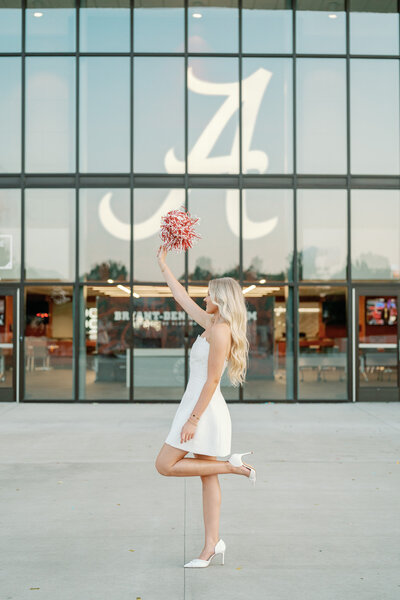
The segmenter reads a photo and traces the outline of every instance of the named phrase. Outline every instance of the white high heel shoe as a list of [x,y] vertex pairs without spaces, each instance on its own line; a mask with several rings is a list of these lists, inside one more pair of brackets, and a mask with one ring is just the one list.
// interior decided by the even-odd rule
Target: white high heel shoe
[[254,485],[253,486],[254,488],[256,481],[256,473],[255,469],[245,463],[240,459],[244,455],[251,454],[254,452],[252,451],[249,452],[241,453],[242,454],[236,453],[231,455],[231,456],[228,460],[232,465],[238,467],[243,465],[250,469],[249,481]]
[[214,550],[214,554],[212,554],[208,560],[196,558],[185,564],[184,563],[184,567],[208,567],[212,559],[218,554],[222,554],[222,560],[221,564],[224,565],[224,556],[226,545],[224,541],[220,539],[215,546]]

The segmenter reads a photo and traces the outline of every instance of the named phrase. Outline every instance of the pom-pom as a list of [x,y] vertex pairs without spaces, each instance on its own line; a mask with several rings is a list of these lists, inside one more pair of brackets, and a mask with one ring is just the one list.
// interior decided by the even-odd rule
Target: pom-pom
[[177,254],[187,250],[197,243],[201,236],[194,231],[194,226],[200,221],[199,217],[193,216],[188,212],[185,211],[185,207],[181,205],[181,208],[169,211],[166,215],[161,217],[161,229],[159,235],[163,242],[163,246],[166,250],[175,252]]

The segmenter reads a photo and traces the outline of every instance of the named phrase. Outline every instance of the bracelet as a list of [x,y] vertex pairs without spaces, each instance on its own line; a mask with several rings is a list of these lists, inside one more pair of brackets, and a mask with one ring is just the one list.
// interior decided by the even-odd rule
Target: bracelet
[[193,421],[191,417],[188,418],[188,422],[189,422],[196,426],[198,425],[198,423]]
[[198,420],[200,420],[200,416],[199,418],[196,414],[192,413],[194,414],[190,415]]

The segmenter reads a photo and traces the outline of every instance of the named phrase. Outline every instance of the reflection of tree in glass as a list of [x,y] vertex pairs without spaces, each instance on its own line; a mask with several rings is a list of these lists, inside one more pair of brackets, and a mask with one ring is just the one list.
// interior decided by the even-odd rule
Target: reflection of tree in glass
[[356,278],[381,279],[392,279],[393,275],[389,260],[384,256],[375,254],[371,252],[366,253],[362,253],[357,260],[353,261],[352,272],[352,276]]
[[[336,271],[332,270],[321,274],[321,269],[317,266],[317,261],[319,257],[319,248],[312,246],[298,252],[298,276],[300,280],[313,279],[345,279],[345,266]],[[305,272],[304,264],[307,267]]]
[[[246,281],[258,281],[263,278],[267,277],[272,280],[281,281],[285,280],[285,273],[282,271],[276,273],[270,272],[267,273],[263,266],[263,260],[257,256],[253,258],[249,267],[243,271],[243,279]],[[290,253],[287,257],[287,264],[291,264],[292,257]]]
[[224,277],[231,277],[239,280],[239,264],[231,270],[220,273],[214,272],[212,265],[211,259],[208,257],[199,257],[196,262],[195,268],[193,272],[188,274],[189,280],[194,281],[208,281],[213,278]]
[[108,279],[111,279],[115,281],[126,281],[128,278],[128,272],[126,267],[120,262],[112,261],[104,262],[93,267],[90,272],[86,274],[86,280],[99,280],[104,281]]

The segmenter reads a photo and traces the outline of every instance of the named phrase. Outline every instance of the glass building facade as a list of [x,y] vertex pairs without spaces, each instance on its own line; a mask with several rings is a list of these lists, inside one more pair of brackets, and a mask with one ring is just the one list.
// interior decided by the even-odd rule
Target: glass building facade
[[398,2],[391,0],[297,0],[206,1],[72,0],[0,0],[0,401],[99,401],[116,402],[179,401],[188,379],[190,348],[201,329],[175,302],[156,262],[161,215],[183,205],[200,218],[201,241],[186,254],[168,256],[167,263],[190,295],[202,306],[209,279],[229,275],[241,283],[248,310],[249,364],[246,384],[234,389],[225,374],[220,384],[227,402],[399,400],[400,200],[400,42]]

